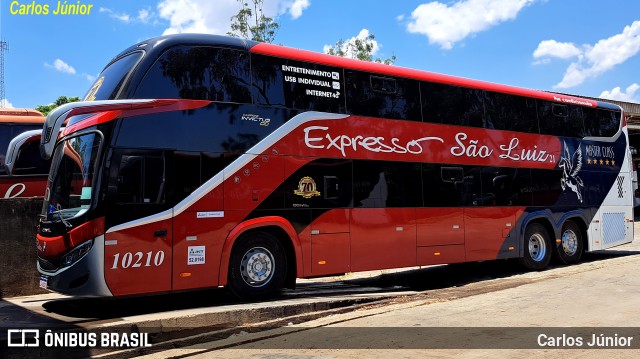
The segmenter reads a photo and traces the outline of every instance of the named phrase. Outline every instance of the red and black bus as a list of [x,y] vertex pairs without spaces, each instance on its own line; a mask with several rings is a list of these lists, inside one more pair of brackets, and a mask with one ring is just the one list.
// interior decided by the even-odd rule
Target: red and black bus
[[[39,137],[31,141],[22,141],[29,131],[41,131],[46,118],[38,111],[27,109],[6,108],[0,110],[0,199],[23,197],[42,197],[44,193],[48,175],[50,162],[41,158],[39,150]],[[6,163],[9,147],[21,140],[22,148],[10,163]]]
[[[566,263],[579,262],[582,253],[630,242],[633,238],[631,174],[627,128],[621,108],[607,103],[332,56],[234,38],[190,34],[154,38],[130,47],[109,62],[82,102],[63,105],[47,117],[40,148],[44,157],[53,159],[38,235],[38,267],[43,288],[74,295],[117,296],[223,286],[242,298],[257,298],[294,285],[296,278],[333,275],[348,272],[471,261],[517,258],[532,271],[544,269],[553,255]],[[52,136],[68,118],[66,128],[58,137]]]

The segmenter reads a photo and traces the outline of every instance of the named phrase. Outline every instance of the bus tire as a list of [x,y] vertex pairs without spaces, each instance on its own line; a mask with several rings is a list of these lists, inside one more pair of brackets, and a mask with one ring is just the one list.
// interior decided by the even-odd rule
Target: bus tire
[[583,242],[582,233],[578,225],[574,222],[568,219],[563,225],[561,233],[561,240],[556,247],[556,253],[558,258],[565,264],[574,264],[579,261],[583,252]]
[[533,223],[528,225],[525,231],[524,242],[524,256],[520,260],[522,265],[529,270],[539,271],[545,268],[550,263],[552,248],[551,241],[547,229],[541,224],[537,223]]
[[263,232],[253,232],[239,238],[233,247],[231,254],[229,268],[228,287],[234,295],[241,299],[247,300],[264,298],[272,295],[281,288],[285,280],[286,266],[286,260],[283,248],[279,242],[273,235]]

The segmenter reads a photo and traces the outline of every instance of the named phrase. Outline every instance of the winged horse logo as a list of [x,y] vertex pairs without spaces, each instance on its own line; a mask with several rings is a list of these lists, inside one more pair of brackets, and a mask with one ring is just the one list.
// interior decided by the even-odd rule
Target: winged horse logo
[[559,162],[559,167],[563,169],[563,176],[561,180],[561,186],[564,191],[567,187],[576,193],[578,200],[583,203],[582,190],[584,186],[582,179],[578,175],[579,172],[582,166],[582,149],[580,145],[571,157],[565,141],[564,146],[564,153]]

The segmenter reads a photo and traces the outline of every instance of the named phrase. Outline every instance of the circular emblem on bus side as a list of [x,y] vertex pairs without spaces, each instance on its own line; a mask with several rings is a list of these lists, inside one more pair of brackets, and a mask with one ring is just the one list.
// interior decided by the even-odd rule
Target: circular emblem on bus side
[[301,196],[304,198],[310,198],[314,196],[320,196],[321,193],[317,191],[316,184],[314,180],[308,176],[304,176],[299,182],[298,189],[294,190],[294,194]]

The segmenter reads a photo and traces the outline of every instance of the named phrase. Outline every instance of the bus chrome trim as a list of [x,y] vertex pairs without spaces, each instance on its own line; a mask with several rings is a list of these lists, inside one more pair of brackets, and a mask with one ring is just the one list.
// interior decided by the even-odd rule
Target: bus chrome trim
[[132,221],[117,225],[108,229],[105,233],[110,233],[127,229],[140,226],[157,222],[164,220],[171,219],[172,217],[173,209],[169,209],[164,211],[156,214]]

